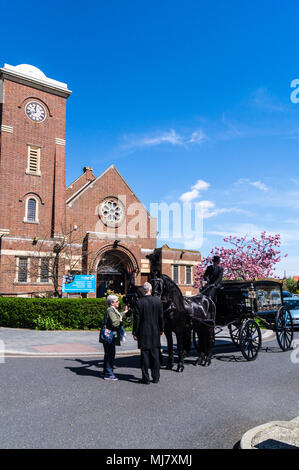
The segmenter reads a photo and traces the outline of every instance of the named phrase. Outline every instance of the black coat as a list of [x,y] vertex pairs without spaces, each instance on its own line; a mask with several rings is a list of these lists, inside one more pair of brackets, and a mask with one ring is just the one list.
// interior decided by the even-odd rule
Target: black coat
[[160,348],[160,334],[164,330],[163,307],[162,301],[158,298],[151,295],[146,295],[138,300],[137,305],[133,328],[133,335],[137,337],[139,349],[145,349]]
[[220,266],[209,265],[206,270],[204,274],[204,278],[208,283],[209,284],[215,284],[215,287],[219,287],[221,283],[223,274],[223,268]]

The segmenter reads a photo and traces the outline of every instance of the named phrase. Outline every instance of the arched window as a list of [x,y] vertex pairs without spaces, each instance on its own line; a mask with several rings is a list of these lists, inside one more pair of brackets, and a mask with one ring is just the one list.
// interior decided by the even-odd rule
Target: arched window
[[32,198],[29,198],[27,201],[27,216],[26,220],[30,222],[36,222],[37,216],[37,203],[36,199]]

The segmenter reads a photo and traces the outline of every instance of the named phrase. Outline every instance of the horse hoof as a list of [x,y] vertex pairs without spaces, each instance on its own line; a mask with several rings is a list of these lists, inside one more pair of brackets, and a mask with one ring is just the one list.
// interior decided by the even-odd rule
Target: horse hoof
[[195,361],[194,361],[193,365],[196,366],[197,366],[199,361],[197,360]]
[[177,367],[177,372],[181,372],[179,373],[183,372],[184,368],[185,367],[181,365]]
[[167,364],[166,369],[168,370],[172,370],[173,366],[173,364]]
[[201,366],[205,364],[204,358],[202,358],[201,360],[200,358],[199,365],[201,365]]

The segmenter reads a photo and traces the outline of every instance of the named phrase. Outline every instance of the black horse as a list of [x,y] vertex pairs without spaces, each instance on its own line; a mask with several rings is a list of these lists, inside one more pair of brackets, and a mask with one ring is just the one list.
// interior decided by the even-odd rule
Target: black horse
[[174,364],[173,342],[172,333],[175,333],[177,340],[177,344],[178,362],[177,371],[182,372],[184,368],[184,357],[189,353],[191,345],[191,334],[193,329],[193,341],[199,355],[194,364],[195,365],[199,364],[207,366],[211,364],[211,352],[214,342],[214,332],[216,309],[214,302],[209,298],[201,294],[190,297],[183,296],[179,288],[173,280],[166,275],[162,274],[159,276],[154,276],[150,281],[153,287],[153,294],[161,298],[164,308],[164,317],[165,325],[164,332],[167,339],[168,349],[168,359],[167,368],[171,369]]

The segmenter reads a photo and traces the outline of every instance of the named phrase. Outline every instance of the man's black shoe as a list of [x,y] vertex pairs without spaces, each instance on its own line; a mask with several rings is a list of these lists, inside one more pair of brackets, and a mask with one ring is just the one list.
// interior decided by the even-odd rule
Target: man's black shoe
[[159,379],[153,379],[152,382],[156,384],[159,382]]
[[150,381],[145,380],[143,379],[139,379],[138,383],[145,384],[150,384]]

